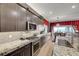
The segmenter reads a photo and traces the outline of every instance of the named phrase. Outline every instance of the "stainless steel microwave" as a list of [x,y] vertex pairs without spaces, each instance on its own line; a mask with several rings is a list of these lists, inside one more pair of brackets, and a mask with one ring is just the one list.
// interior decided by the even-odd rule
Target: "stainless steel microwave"
[[27,22],[26,23],[26,30],[36,30],[37,29],[37,25],[35,23]]

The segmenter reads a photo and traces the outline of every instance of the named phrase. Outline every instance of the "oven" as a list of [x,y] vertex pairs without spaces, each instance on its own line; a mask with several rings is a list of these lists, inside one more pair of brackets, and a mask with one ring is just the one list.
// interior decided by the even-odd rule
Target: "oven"
[[37,55],[39,51],[40,47],[40,40],[35,40],[37,41],[32,42],[32,55]]
[[25,38],[31,41],[31,46],[32,44],[31,50],[32,48],[32,54],[31,52],[32,56],[34,55],[35,57],[38,53],[40,49],[40,45],[41,47],[40,42],[40,38],[38,37],[34,37],[36,36],[27,38]]

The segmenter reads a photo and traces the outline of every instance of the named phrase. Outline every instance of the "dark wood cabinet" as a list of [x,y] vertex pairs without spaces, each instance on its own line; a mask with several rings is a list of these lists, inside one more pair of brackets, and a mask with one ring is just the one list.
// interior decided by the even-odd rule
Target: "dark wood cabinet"
[[8,5],[10,4],[1,4],[1,29],[2,33],[4,31],[11,31],[16,30],[16,17],[12,15],[13,10],[14,12],[14,8],[17,9],[12,5],[14,4]]
[[22,47],[23,48],[20,48],[4,56],[32,56],[32,47],[31,43],[27,45]]
[[46,42],[44,41],[46,40],[45,36],[42,36],[40,39],[40,44],[41,48]]
[[1,23],[0,21],[1,27],[1,32],[4,32],[7,31],[5,32],[10,31],[22,31],[26,29],[26,24],[27,16],[27,12],[22,9],[22,7],[21,7],[16,4],[1,4],[0,7],[1,5],[0,12],[0,17]]
[[0,32],[1,30],[1,3],[0,5]]
[[[4,3],[0,4],[0,30],[1,32],[14,31],[26,31],[26,23],[27,21],[31,22],[39,24],[38,23],[40,22],[38,17],[36,17],[31,13],[20,6],[18,4],[14,3]],[[26,5],[27,7],[27,4]]]

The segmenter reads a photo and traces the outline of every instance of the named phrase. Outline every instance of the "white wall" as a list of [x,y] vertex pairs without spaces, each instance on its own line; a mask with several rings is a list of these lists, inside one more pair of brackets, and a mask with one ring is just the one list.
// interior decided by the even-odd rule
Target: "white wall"
[[44,29],[44,25],[38,25],[37,27],[37,31],[42,31]]
[[37,31],[41,31],[45,29],[44,33],[47,33],[48,29],[48,26],[46,25],[38,25],[37,27]]

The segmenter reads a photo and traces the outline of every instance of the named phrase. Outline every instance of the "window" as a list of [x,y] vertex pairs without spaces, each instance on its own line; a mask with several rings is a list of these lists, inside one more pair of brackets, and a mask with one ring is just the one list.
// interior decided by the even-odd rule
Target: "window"
[[53,28],[54,32],[58,32],[59,33],[64,32],[62,33],[70,32],[74,32],[74,30],[72,26],[58,26],[57,28],[57,26]]

